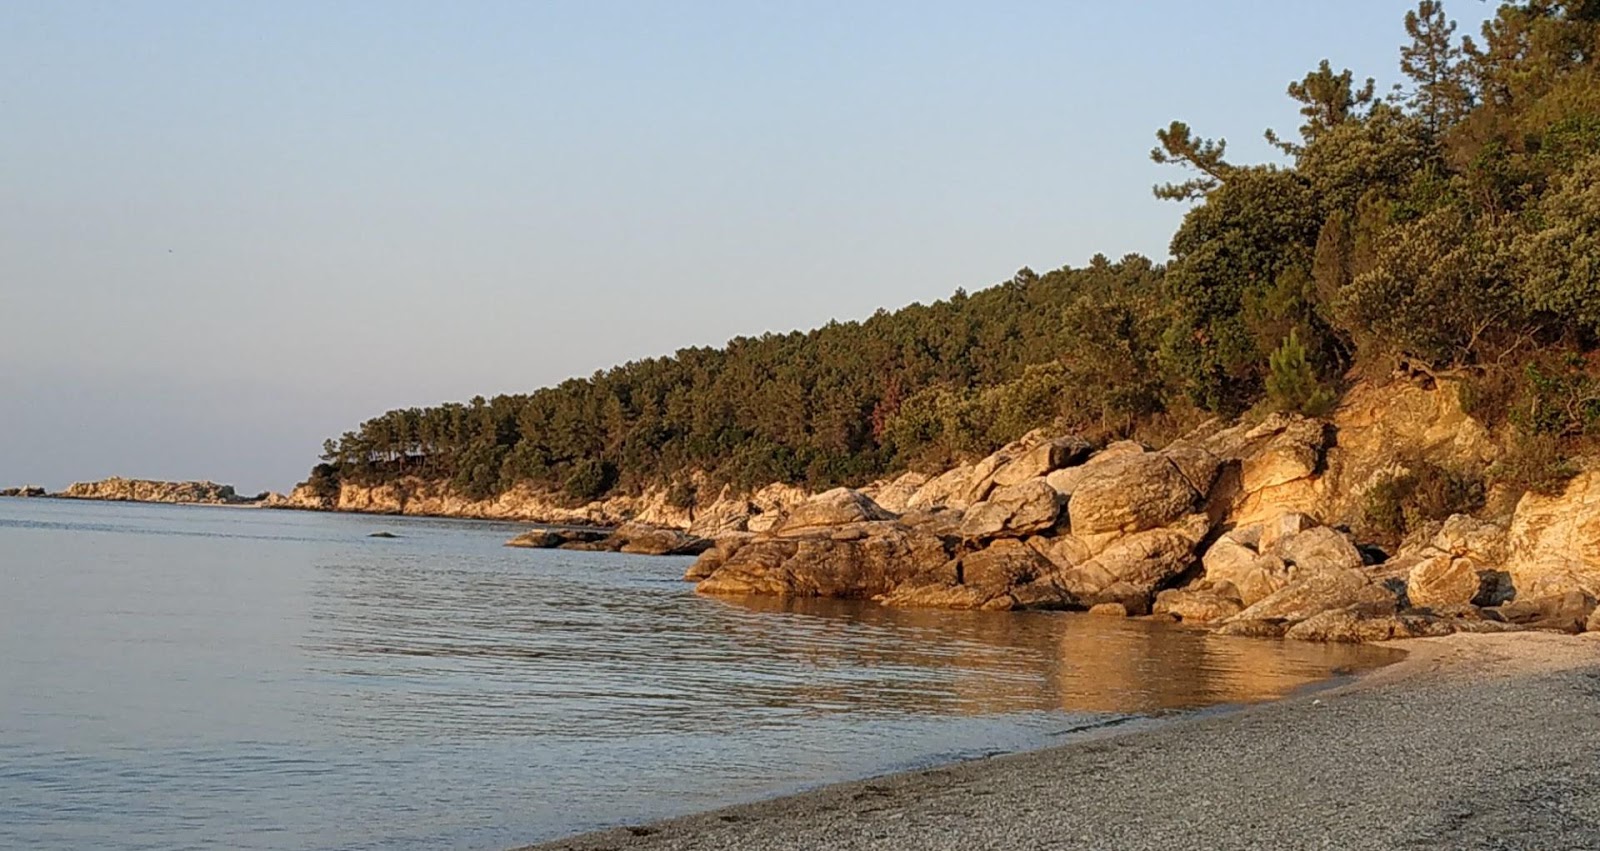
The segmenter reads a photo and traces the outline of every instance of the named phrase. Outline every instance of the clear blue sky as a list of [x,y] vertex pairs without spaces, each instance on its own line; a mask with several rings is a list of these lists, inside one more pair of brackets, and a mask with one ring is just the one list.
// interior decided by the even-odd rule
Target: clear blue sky
[[[1175,176],[1148,161],[1154,130],[1177,117],[1229,140],[1240,161],[1268,157],[1261,130],[1299,125],[1283,87],[1323,59],[1392,82],[1406,2],[891,3],[421,2],[6,2],[0,5],[0,485],[106,477],[211,478],[249,489],[287,489],[313,463],[322,439],[388,408],[530,389],[635,358],[747,334],[803,328],[995,283],[1025,264],[1040,270],[1138,251],[1161,259],[1183,208],[1151,197],[1149,186]],[[1472,32],[1491,6],[1457,0],[1448,9]]]

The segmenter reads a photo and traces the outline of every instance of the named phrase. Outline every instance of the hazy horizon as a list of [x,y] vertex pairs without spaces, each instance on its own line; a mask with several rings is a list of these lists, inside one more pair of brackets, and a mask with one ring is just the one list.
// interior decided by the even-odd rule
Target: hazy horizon
[[[1179,176],[1149,161],[1155,129],[1182,118],[1205,136],[1226,136],[1238,161],[1270,159],[1264,128],[1292,131],[1301,122],[1283,88],[1325,58],[1385,85],[1396,78],[1404,0],[1363,0],[1340,9],[1165,2],[1111,9],[1098,4],[834,4],[759,10],[740,4],[475,4],[461,9],[425,4],[10,3],[0,10],[0,114],[11,132],[0,134],[0,281],[0,486],[106,478],[211,479],[248,491],[288,489],[314,463],[321,441],[389,408],[531,390],[623,362],[740,336],[803,329],[995,284],[1025,265],[1040,271],[1138,251],[1160,260],[1185,207],[1151,197],[1150,186]],[[1493,6],[1457,1],[1446,10],[1472,33]]]

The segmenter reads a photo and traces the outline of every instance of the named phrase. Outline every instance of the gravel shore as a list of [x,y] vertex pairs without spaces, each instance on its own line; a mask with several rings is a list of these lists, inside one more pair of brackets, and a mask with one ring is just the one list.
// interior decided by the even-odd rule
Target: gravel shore
[[1519,633],[1455,636],[1395,643],[1411,653],[1405,660],[1339,687],[1224,714],[1204,714],[1149,730],[1082,741],[1056,748],[828,787],[813,792],[649,825],[599,832],[535,847],[548,851],[617,851],[817,849],[1307,849],[1600,849],[1600,637]]

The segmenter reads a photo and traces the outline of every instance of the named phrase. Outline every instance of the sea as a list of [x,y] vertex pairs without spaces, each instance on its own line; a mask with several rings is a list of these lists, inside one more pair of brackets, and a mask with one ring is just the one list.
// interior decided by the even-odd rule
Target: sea
[[1072,614],[889,610],[864,601],[708,597],[680,579],[691,558],[504,548],[518,524],[236,508],[0,498],[0,847],[35,849],[499,849],[787,794],[831,783],[1065,743],[1126,725],[1148,725],[1276,698],[1394,660],[1391,650],[1222,637],[1169,624]]

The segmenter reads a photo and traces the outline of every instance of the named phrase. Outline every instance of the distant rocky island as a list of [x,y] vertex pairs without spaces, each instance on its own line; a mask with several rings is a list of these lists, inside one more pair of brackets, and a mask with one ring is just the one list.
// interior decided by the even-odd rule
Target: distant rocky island
[[0,497],[43,497],[70,499],[181,504],[254,506],[267,504],[275,494],[269,492],[253,496],[239,495],[233,486],[206,481],[175,482],[113,477],[98,481],[74,483],[62,492],[49,493],[42,487],[24,486],[0,490]]

